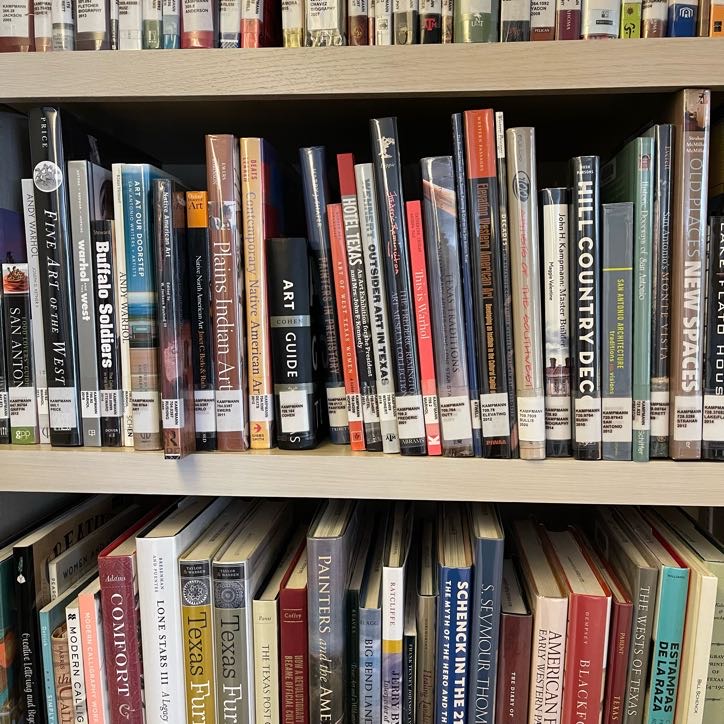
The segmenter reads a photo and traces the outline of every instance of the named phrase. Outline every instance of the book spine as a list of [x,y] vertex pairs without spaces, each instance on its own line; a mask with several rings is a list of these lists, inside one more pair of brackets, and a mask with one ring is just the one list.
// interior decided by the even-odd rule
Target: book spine
[[123,203],[125,230],[124,234],[127,278],[130,344],[131,384],[131,398],[133,410],[133,424],[134,446],[138,450],[162,450],[160,391],[158,361],[157,287],[153,248],[153,204],[150,172],[147,167],[124,164],[122,169]]
[[183,283],[187,276],[185,240],[186,219],[185,206],[185,192],[177,191],[173,181],[158,178],[153,185],[155,217],[155,242],[159,316],[159,348],[163,363],[160,370],[160,379],[164,459],[179,459],[195,450],[194,402],[193,393],[193,365],[189,297]]
[[393,29],[392,0],[375,0],[374,8],[375,12],[375,26],[374,45],[384,46],[393,44]]
[[669,0],[668,7],[668,22],[667,33],[668,37],[696,37],[697,31],[698,0],[694,0],[689,2],[681,2],[681,0]]
[[213,357],[214,337],[212,314],[212,257],[208,226],[208,192],[192,191],[186,193],[187,215],[187,230],[186,234],[188,279],[188,292],[191,303],[191,317],[194,387],[194,408],[197,451],[216,451],[216,421],[215,398],[216,377]]
[[30,721],[44,721],[48,724],[57,724],[58,717],[52,644],[52,636],[53,632],[48,615],[38,615],[39,626],[44,689],[44,707],[37,708],[37,703],[32,709],[28,708],[24,710]]
[[434,341],[433,347],[437,382],[443,451],[446,456],[472,456],[474,452],[470,411],[462,295],[462,286],[455,200],[455,182],[452,156],[427,158],[421,160],[425,219],[425,258],[427,262],[429,288],[432,292],[430,303]]
[[464,131],[462,114],[458,113],[452,115],[453,157],[455,172],[455,186],[457,206],[457,227],[460,244],[460,272],[462,280],[462,300],[465,330],[464,339],[466,356],[474,455],[480,458],[483,454],[482,424],[480,410],[479,384],[473,297],[472,256],[468,224],[468,204],[466,183]]
[[406,203],[407,219],[409,234],[409,251],[415,309],[415,317],[418,340],[419,361],[427,451],[428,455],[441,455],[443,450],[441,436],[439,403],[436,374],[432,332],[425,250],[421,211],[419,202],[415,201]]
[[48,395],[42,298],[39,248],[33,183],[31,179],[22,179],[22,193],[24,209],[24,222],[29,275],[32,329],[34,376],[36,388],[39,442],[50,444]]
[[185,559],[178,561],[179,568],[181,599],[181,610],[183,625],[183,647],[186,689],[186,712],[188,721],[214,722],[216,718],[216,698],[214,668],[214,644],[211,575],[211,563],[207,560],[194,561]]
[[[182,16],[181,0],[162,0],[162,47],[165,49],[176,49],[181,47],[181,27],[186,28],[186,21]],[[218,17],[218,13],[214,4],[212,1],[210,9],[203,8],[198,11],[202,14],[206,11],[210,17],[210,20],[213,26]],[[211,40],[212,45],[203,47],[215,47],[216,32],[214,32]]]
[[340,352],[340,338],[336,310],[327,210],[328,193],[324,147],[300,148],[300,162],[302,173],[308,240],[314,259],[315,285],[320,293],[325,337],[326,362],[325,379],[330,435],[331,441],[336,444],[346,444],[350,441],[347,415],[343,368]]
[[212,290],[214,342],[214,361],[216,369],[216,414],[217,448],[222,451],[238,451],[247,449],[249,436],[245,350],[245,329],[242,298],[243,286],[241,263],[239,150],[235,138],[230,135],[208,135],[206,139],[206,154],[209,224],[212,262]]
[[240,48],[257,48],[262,46],[262,16],[261,9],[264,5],[264,2],[257,2],[257,0],[242,0],[241,19]]
[[230,720],[244,721],[248,715],[249,707],[243,696],[248,681],[247,658],[247,647],[252,644],[247,639],[246,616],[245,609],[248,593],[245,588],[244,565],[223,565],[214,563],[212,567],[214,612],[214,653],[215,657],[217,702],[216,706],[217,712]]
[[272,356],[269,323],[269,300],[264,242],[279,232],[273,214],[267,214],[267,210],[272,206],[274,189],[270,188],[269,180],[275,172],[272,166],[275,162],[263,140],[259,138],[241,138],[240,145],[243,223],[244,272],[246,296],[247,359],[249,390],[249,414],[251,431],[250,440],[252,449],[267,449],[273,447],[275,440],[274,401],[272,375]]
[[75,50],[75,21],[73,9],[73,3],[69,0],[52,0],[51,9],[52,35],[52,51],[71,51]]
[[236,48],[240,47],[241,9],[241,0],[219,0],[219,47],[224,48]]
[[393,0],[393,41],[395,45],[410,45],[418,43],[418,29],[419,21],[418,0]]
[[311,313],[309,258],[306,239],[270,239],[266,246],[266,268],[268,276],[268,301],[271,329],[271,353],[277,425],[276,431],[277,441],[281,449],[306,449],[314,447],[318,441],[317,418],[315,414],[315,381],[313,340]]
[[376,374],[371,341],[371,326],[368,295],[362,246],[360,219],[358,211],[356,183],[354,173],[354,159],[352,154],[338,154],[337,161],[339,176],[348,272],[350,285],[351,309],[353,321],[353,329],[362,403],[366,448],[371,451],[382,451],[383,447],[376,384]]
[[667,123],[655,126],[655,142],[654,213],[652,255],[652,288],[651,395],[650,420],[651,427],[650,458],[667,458],[669,453],[669,373],[671,288],[672,278],[670,229],[671,225],[672,156],[673,127]]
[[254,649],[256,692],[256,721],[262,724],[274,724],[280,721],[279,688],[279,674],[278,623],[277,600],[267,601],[253,600],[254,634]]
[[405,634],[403,641],[403,704],[402,721],[406,724],[413,724],[416,720],[416,705],[417,693],[416,670],[416,658],[417,636],[416,631]]
[[511,458],[510,433],[510,420],[508,397],[503,305],[504,299],[500,225],[500,206],[496,162],[496,131],[493,110],[469,111],[464,114],[469,210],[469,233],[472,259],[476,270],[473,283],[473,297],[475,301],[476,322],[477,356],[480,369],[480,405],[485,458]]
[[519,458],[518,416],[515,374],[515,353],[513,317],[510,234],[508,219],[508,187],[504,116],[502,112],[495,112],[496,140],[496,159],[499,199],[500,241],[502,268],[503,314],[505,322],[504,329],[505,351],[505,365],[507,382],[511,456],[515,458]]
[[571,368],[569,300],[570,289],[569,270],[569,240],[568,191],[564,188],[541,189],[543,244],[543,310],[545,334],[545,378],[546,394],[545,401],[546,455],[554,457],[571,456]]
[[495,722],[509,722],[509,724],[528,724],[528,693],[530,686],[531,652],[532,644],[532,616],[511,614],[503,612],[500,619],[500,646],[497,667],[497,683],[495,717]]
[[403,705],[403,651],[404,617],[403,613],[405,597],[404,592],[404,568],[383,566],[381,588],[382,616],[381,698],[382,712],[381,716],[383,724],[402,721]]
[[704,90],[687,90],[680,92],[676,108],[675,133],[676,141],[673,167],[676,172],[673,183],[672,234],[672,296],[671,313],[672,323],[671,346],[670,398],[672,402],[669,451],[674,460],[697,459],[701,458],[702,416],[702,387],[705,273],[706,245],[706,208],[707,204],[710,94]]
[[452,724],[456,721],[467,721],[468,678],[469,628],[469,604],[471,584],[470,569],[441,567],[439,573],[439,599],[437,645],[436,706],[435,724]]
[[305,27],[306,37],[305,45],[315,47],[340,46],[346,44],[345,29],[345,18],[346,4],[345,0],[326,0],[318,5],[306,4]]
[[95,311],[95,322],[98,347],[99,398],[101,431],[101,442],[103,446],[116,447],[123,445],[123,396],[121,386],[121,366],[119,316],[116,302],[117,296],[115,273],[115,248],[113,230],[113,221],[109,220],[91,221],[90,245],[93,270],[93,287],[96,300]]
[[281,588],[279,599],[280,643],[281,724],[308,724],[309,720],[308,619],[307,612],[307,589],[295,589]]
[[392,330],[397,413],[401,450],[402,454],[419,455],[426,453],[425,430],[420,372],[417,355],[417,336],[414,321],[414,314],[404,201],[402,190],[401,169],[396,118],[384,118],[371,120],[371,133],[374,155],[383,244],[386,287]]
[[5,316],[2,289],[2,282],[0,278],[0,444],[10,444],[10,413],[8,376],[5,359],[6,349],[4,315]]
[[530,36],[531,0],[501,0],[500,19],[501,17],[500,30],[500,42],[513,42],[530,41]]
[[497,14],[497,4],[488,0],[460,0],[454,4],[455,25],[454,30],[454,42],[470,43],[493,42],[498,41]]
[[557,15],[556,40],[577,40],[581,38],[582,15],[582,0],[557,0]]
[[[283,47],[297,48],[304,47],[305,42],[304,23],[304,2],[301,0],[286,0],[282,5],[281,11]],[[367,30],[365,29],[365,39],[367,36]]]
[[343,361],[350,443],[353,450],[365,450],[365,435],[354,332],[354,325],[351,304],[350,286],[344,238],[343,215],[341,204],[330,204],[327,209],[336,295]]
[[[9,416],[9,441],[14,444],[24,445],[35,444],[39,442],[38,420],[35,387],[34,383],[31,306],[28,271],[28,263],[9,264],[2,264],[2,317],[4,317],[4,348],[0,348],[0,355],[3,359],[7,384],[7,411],[5,427]],[[0,419],[0,427],[4,423]]]
[[710,6],[709,29],[708,36],[715,37],[719,37],[724,36],[724,3],[720,0],[712,0]]
[[530,41],[550,41],[555,40],[556,20],[556,4],[555,0],[531,0],[530,11]]
[[540,301],[540,263],[539,258],[537,194],[535,151],[535,133],[533,128],[513,128],[506,131],[508,154],[508,187],[513,307],[513,326],[515,341],[517,405],[520,444],[520,458],[541,459],[545,457],[546,444],[545,421],[545,393],[542,348],[543,340]]
[[96,309],[93,280],[95,275],[92,257],[92,240],[89,179],[89,163],[82,161],[68,161],[68,192],[70,203],[70,214],[75,292],[75,306],[77,325],[80,379],[81,412],[84,445],[96,447],[102,444],[100,404],[100,389],[98,369],[98,342],[95,323]]
[[621,4],[620,0],[584,0],[582,23],[582,39],[618,39],[620,32],[620,14]]
[[380,260],[382,253],[376,197],[374,174],[372,164],[355,165],[356,188],[362,238],[362,247],[366,277],[372,345],[376,377],[377,407],[379,414],[384,453],[400,453],[400,448],[396,413],[395,392],[392,369],[392,349],[390,337],[390,328],[384,275]]
[[706,318],[706,322],[703,393],[702,458],[710,460],[724,459],[724,310],[724,251],[724,216],[711,216],[709,224],[709,245]]
[[634,351],[632,346],[633,308],[633,279],[634,207],[631,203],[602,204],[602,228],[603,236],[602,259],[602,361],[602,457],[608,460],[630,460],[632,455],[632,359]]
[[434,724],[436,709],[436,698],[435,685],[436,671],[437,595],[418,595],[416,616],[417,634],[416,689],[416,721],[420,724]]
[[614,601],[612,605],[611,622],[606,665],[607,669],[604,701],[603,724],[617,724],[623,720],[625,709],[626,679],[626,673],[629,657],[633,619],[633,606],[629,604],[621,604]]
[[360,644],[359,657],[360,661],[359,676],[360,706],[360,724],[381,724],[382,700],[382,625],[381,610],[377,608],[366,609],[360,608],[359,616],[360,636]]
[[79,50],[107,50],[111,48],[110,18],[110,6],[106,0],[77,0],[75,10],[75,21],[76,25],[75,48]]
[[0,19],[0,52],[27,52],[35,50],[35,37],[32,6],[28,0],[22,0],[15,8],[9,7],[10,12],[4,13]]
[[143,9],[141,0],[118,0],[118,50],[141,50],[143,47]]
[[88,724],[88,717],[85,686],[83,650],[81,640],[81,623],[79,606],[77,599],[74,604],[66,606],[66,620],[70,675],[71,679],[72,707],[72,721],[76,724]]
[[[181,8],[182,26],[183,30],[180,36],[180,44],[182,48],[215,48],[218,31],[216,7],[214,0],[180,0]],[[167,14],[165,9],[166,1],[164,1],[164,18],[163,22],[164,38],[164,47],[174,47],[165,44],[170,37],[166,33],[167,22],[166,18]],[[178,47],[178,12],[177,10],[176,27],[173,37]],[[174,0],[174,5],[180,1]]]
[[621,22],[620,37],[624,39],[637,39],[641,37],[642,0],[623,0],[621,10]]
[[143,690],[137,585],[134,556],[99,557],[99,575],[101,582],[101,600],[103,615],[104,644],[110,708],[112,722],[121,720],[139,724],[144,724]]
[[668,0],[643,0],[642,7],[641,36],[645,38],[658,37],[666,37],[667,33],[668,17]]
[[34,46],[35,52],[48,52],[52,50],[52,0],[33,0],[32,7],[34,34]]
[[141,10],[142,12],[142,45],[143,49],[160,49],[162,46],[163,34],[163,4],[162,0],[142,0]]
[[600,286],[601,266],[599,160],[597,156],[581,156],[571,160],[572,192],[571,217],[571,270],[572,276],[574,331],[573,339],[574,359],[573,411],[574,419],[574,457],[584,460],[597,460],[601,458],[602,449],[601,404],[601,373]]
[[36,217],[39,221],[39,254],[42,289],[49,292],[42,294],[46,360],[46,369],[51,371],[48,387],[51,444],[63,446],[77,446],[83,443],[81,423],[76,315],[73,307],[74,289],[69,228],[67,191],[65,183],[63,147],[60,117],[57,108],[41,107],[30,112],[31,156],[34,172]]
[[447,44],[453,42],[454,38],[454,12],[455,0],[441,0],[441,43]]
[[420,0],[419,21],[420,19],[420,44],[438,44],[442,42],[442,20],[441,16],[442,6],[442,0]]
[[81,593],[79,597],[79,609],[81,621],[81,638],[83,649],[83,665],[84,679],[87,699],[88,724],[108,724],[110,720],[110,714],[108,704],[108,691],[104,651],[103,628],[101,613],[100,588],[95,594]]
[[71,669],[69,657],[67,625],[64,623],[52,632],[51,645],[55,691],[57,718],[58,723],[74,721],[73,712],[73,694],[71,676]]

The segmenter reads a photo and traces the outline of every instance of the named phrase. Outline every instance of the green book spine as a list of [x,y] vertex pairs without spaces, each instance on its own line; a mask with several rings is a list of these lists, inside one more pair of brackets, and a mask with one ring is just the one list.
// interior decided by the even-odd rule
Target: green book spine
[[642,4],[641,0],[636,0],[630,1],[624,0],[621,11],[621,17],[620,38],[629,39],[637,39],[641,37]]

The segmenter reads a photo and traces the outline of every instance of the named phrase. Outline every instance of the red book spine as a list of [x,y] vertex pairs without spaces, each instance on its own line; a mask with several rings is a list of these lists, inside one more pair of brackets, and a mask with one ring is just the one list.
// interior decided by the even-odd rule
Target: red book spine
[[563,700],[561,724],[576,724],[582,721],[599,721],[601,716],[609,610],[609,603],[606,597],[571,593],[569,597],[569,610],[563,688]]
[[418,334],[418,348],[420,364],[420,371],[428,455],[441,455],[442,451],[434,357],[425,256],[421,209],[420,201],[411,201],[406,203],[412,282],[416,314],[416,326]]
[[508,724],[528,724],[528,706],[531,654],[532,628],[532,618],[530,614],[525,615],[511,614],[503,612],[500,619],[500,636],[498,670],[498,676],[496,688],[496,706],[495,721]]
[[581,16],[582,14],[579,8],[574,10],[559,10],[557,19],[556,40],[578,40],[581,36]]
[[354,334],[354,325],[351,306],[349,276],[347,266],[347,259],[342,208],[342,204],[329,204],[327,208],[332,260],[334,270],[335,292],[342,353],[343,370],[345,383],[350,441],[352,450],[366,450],[365,444],[361,397]]
[[112,722],[126,722],[130,724],[144,724],[140,630],[140,622],[134,560],[135,555],[98,558],[99,574],[101,581],[101,603],[103,619],[105,662]]
[[282,588],[280,592],[280,669],[281,691],[281,724],[309,724],[308,692],[309,688],[308,665],[307,593],[307,589],[296,589]]
[[629,602],[612,601],[612,618],[610,630],[608,655],[607,676],[605,691],[603,724],[619,724],[623,721],[626,690],[627,669],[630,649],[633,614],[633,605]]

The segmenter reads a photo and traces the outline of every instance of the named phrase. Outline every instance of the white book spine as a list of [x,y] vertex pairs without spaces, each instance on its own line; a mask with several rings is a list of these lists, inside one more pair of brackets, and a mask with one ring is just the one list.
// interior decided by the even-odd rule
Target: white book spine
[[219,11],[220,47],[224,48],[239,47],[240,43],[241,13],[241,4],[242,0],[220,0]]
[[52,24],[52,39],[54,51],[71,51],[75,49],[75,23],[73,11],[73,0],[52,0],[52,8],[51,12]]
[[79,604],[81,620],[81,638],[83,649],[83,663],[88,719],[88,724],[110,724],[109,701],[105,667],[104,641],[100,587],[93,594],[84,592],[79,595]]
[[391,45],[393,36],[392,33],[392,0],[376,0],[375,5],[375,45]]
[[582,18],[582,38],[619,38],[621,0],[584,0]]
[[138,50],[142,49],[142,5],[141,0],[119,0],[119,50]]
[[253,636],[253,646],[255,661],[254,671],[256,672],[256,724],[278,724],[280,720],[279,655],[278,639],[279,635],[277,607],[277,599],[273,600],[253,600],[253,617],[254,621]]
[[123,445],[132,448],[134,444],[133,437],[133,414],[131,396],[131,370],[130,337],[125,239],[122,186],[122,164],[114,164],[112,168],[114,208],[115,244],[115,255],[114,259],[115,271],[116,306],[118,311],[119,343],[121,370],[122,402],[123,407],[122,422],[123,429],[122,434]]
[[0,5],[2,11],[0,14],[0,38],[30,38],[30,29],[29,18],[32,17],[28,10],[29,0],[4,0]]
[[52,0],[34,0],[33,6],[34,30],[36,50],[52,50]]
[[38,421],[41,443],[50,444],[49,429],[49,415],[44,333],[42,310],[40,272],[38,251],[37,228],[33,184],[31,179],[22,179],[22,193],[24,209],[24,221],[29,271],[31,308],[32,312],[32,330],[33,360],[35,376]]
[[78,599],[66,607],[66,617],[69,657],[73,700],[73,724],[89,724],[86,701],[86,692],[84,674],[84,661],[81,630],[81,619]]
[[404,567],[384,567],[382,573],[382,720],[383,724],[391,724],[401,721],[402,709],[401,683],[402,679],[402,648],[404,632]]
[[530,15],[530,20],[531,36],[535,35],[537,31],[548,31],[554,35],[556,24],[556,5],[555,0],[531,0]]
[[373,164],[357,164],[355,168],[357,195],[367,287],[370,318],[372,326],[372,340],[375,360],[376,382],[379,415],[383,444],[383,452],[388,453],[399,453],[400,449],[396,408],[394,381],[392,374],[392,356],[384,276],[381,264],[382,245],[381,241],[374,183]]

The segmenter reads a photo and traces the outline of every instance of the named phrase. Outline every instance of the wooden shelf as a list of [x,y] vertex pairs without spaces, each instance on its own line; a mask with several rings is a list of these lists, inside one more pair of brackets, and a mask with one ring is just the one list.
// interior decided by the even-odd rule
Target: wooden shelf
[[670,461],[632,462],[580,462],[568,459],[534,462],[469,459],[414,458],[355,452],[328,444],[316,451],[304,453],[286,452],[276,450],[234,454],[195,454],[179,462],[165,461],[159,452],[137,453],[132,451],[79,449],[21,448],[10,447],[0,452],[0,491],[35,491],[39,492],[237,495],[303,498],[340,497],[390,499],[613,504],[724,505],[724,466],[713,463],[678,463]]
[[0,99],[6,103],[87,101],[269,99],[444,97],[525,94],[666,91],[690,86],[724,90],[724,44],[717,38],[665,39],[626,41],[578,41],[539,43],[514,43],[284,49],[140,51],[7,54],[0,54]]

